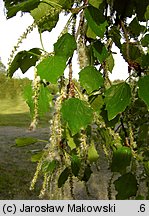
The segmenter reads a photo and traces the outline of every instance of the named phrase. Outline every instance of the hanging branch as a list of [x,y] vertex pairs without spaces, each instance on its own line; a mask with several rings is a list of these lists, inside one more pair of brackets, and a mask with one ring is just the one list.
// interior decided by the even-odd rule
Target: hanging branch
[[34,75],[33,88],[33,94],[34,108],[34,112],[33,119],[29,127],[30,132],[31,131],[34,131],[36,128],[38,124],[39,112],[38,107],[39,101],[40,85],[40,79],[37,74],[37,70],[35,69]]
[[74,87],[73,78],[72,62],[72,57],[71,57],[68,63],[69,65],[69,82],[67,86],[67,90],[68,98],[74,97],[75,95]]
[[[74,97],[75,95],[74,85],[73,80],[73,75],[72,62],[72,58],[74,57],[71,57],[68,62],[69,68],[69,82],[67,86],[67,90],[68,98]],[[72,26],[72,34],[75,38],[76,30],[76,14],[73,15]]]
[[124,125],[123,119],[124,118],[120,117],[120,120],[123,132],[124,132],[125,138],[125,146],[129,147],[130,145],[129,140],[128,136],[129,138],[129,136],[126,129]]

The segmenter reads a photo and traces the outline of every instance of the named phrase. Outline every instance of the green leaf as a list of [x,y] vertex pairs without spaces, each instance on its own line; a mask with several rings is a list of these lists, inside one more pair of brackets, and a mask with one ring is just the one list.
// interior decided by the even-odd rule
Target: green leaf
[[70,9],[74,1],[72,0],[45,0],[45,2],[50,3],[48,4],[55,8],[57,8]]
[[113,154],[111,167],[111,171],[114,172],[118,172],[122,173],[126,171],[126,167],[130,165],[132,155],[131,151],[129,147],[122,147],[118,148],[115,152],[114,150]]
[[147,8],[149,4],[148,0],[140,0],[142,1],[138,0],[135,0],[135,4],[137,16],[140,22],[141,21],[146,21],[147,19],[145,18],[147,18],[146,14]]
[[[38,110],[39,116],[42,116],[49,111],[49,105],[51,100],[52,102],[52,97],[48,88],[49,87],[44,87],[43,83],[42,85],[40,85],[39,95],[38,100]],[[31,84],[27,86],[26,86],[23,93],[23,96],[30,109],[31,116],[33,116],[34,112],[34,108],[33,93],[32,85]]]
[[129,25],[129,30],[132,35],[136,37],[137,37],[141,34],[140,33],[144,32],[145,28],[145,26],[140,25],[136,16],[131,22]]
[[87,28],[86,36],[89,38],[96,39],[96,35],[93,31],[89,25]]
[[96,56],[97,58],[101,64],[102,64],[105,59],[106,61],[106,59],[109,55],[108,51],[104,45],[104,44],[99,41],[97,41],[93,44],[92,48],[93,47],[94,54],[95,58]]
[[149,66],[149,53],[142,55],[141,62],[141,66],[144,68],[148,68]]
[[70,134],[68,129],[66,129],[66,134],[68,145],[70,148],[72,150],[76,148],[76,145],[73,138]]
[[114,67],[114,59],[112,54],[111,54],[106,58],[105,62],[106,60],[106,63],[108,71],[110,71],[112,74],[112,71]]
[[52,97],[49,91],[48,87],[44,87],[43,83],[41,86],[40,84],[40,90],[38,100],[38,108],[39,116],[43,116],[45,113],[49,112],[49,105],[52,100]]
[[[58,21],[59,17],[60,10],[59,9],[55,9],[55,8],[45,3],[41,2],[38,6],[39,7],[31,11],[31,14],[34,19],[37,24],[38,22],[38,27],[40,32],[48,31],[50,32],[56,25]],[[48,18],[46,19],[41,19],[45,16],[47,16],[48,14]]]
[[11,77],[13,76],[14,72],[20,68],[23,74],[32,66],[35,66],[36,63],[40,57],[41,53],[40,49],[36,48],[34,48],[28,51],[21,51],[18,53],[17,54],[13,60],[9,69],[8,76]]
[[88,182],[87,181],[89,180],[92,173],[91,167],[88,165],[87,165],[84,172],[84,177],[83,175],[82,181]]
[[120,32],[117,28],[116,26],[113,26],[109,32],[109,37],[111,37],[116,46],[120,49],[121,49],[121,37]]
[[85,129],[92,121],[93,117],[93,111],[91,107],[89,107],[88,103],[77,98],[71,98],[69,99],[64,101],[62,105],[61,111],[63,119],[67,122],[72,134],[73,135],[74,135],[80,131],[81,129]]
[[56,168],[58,164],[59,163],[55,160],[51,161],[45,160],[42,165],[42,172],[45,173],[49,173],[47,172],[53,173]]
[[78,176],[79,171],[81,166],[81,162],[78,156],[74,154],[73,153],[71,160],[71,166],[72,172],[75,177]]
[[99,155],[96,149],[93,141],[92,140],[91,144],[88,149],[88,159],[90,162],[91,163],[96,162],[98,160],[99,156]]
[[149,20],[149,4],[146,9],[145,16],[146,21]]
[[30,137],[22,137],[24,138],[19,138],[15,139],[15,143],[16,145],[14,146],[19,147],[23,147],[29,145],[34,144],[38,142],[38,139]]
[[32,84],[30,84],[26,86],[25,87],[23,91],[23,97],[24,99],[28,105],[30,109],[31,116],[33,117],[34,111],[34,106],[33,97],[33,93]]
[[59,56],[66,57],[66,62],[68,58],[72,56],[74,51],[77,47],[76,41],[75,40],[73,36],[68,33],[64,34],[62,37],[61,36],[58,40],[54,45],[54,47],[55,55]]
[[66,65],[66,63],[65,58],[64,58],[60,56],[51,56],[45,59],[40,63],[37,66],[37,72],[41,79],[45,79],[45,80],[50,82],[54,84],[56,83],[60,76],[62,76],[64,72]]
[[37,153],[32,155],[31,158],[31,162],[35,163],[33,162],[39,162],[39,161],[41,158],[43,154],[43,151],[41,151]]
[[79,80],[81,85],[87,92],[89,94],[95,90],[97,90],[102,86],[104,81],[102,75],[95,67],[91,66],[88,66],[86,67],[79,72]]
[[123,112],[130,103],[131,99],[131,89],[129,85],[125,82],[124,82],[113,85],[105,92],[105,99],[106,109],[108,112],[108,119],[109,121],[115,118],[119,113]]
[[140,62],[141,55],[141,51],[140,51],[139,47],[132,43],[129,44],[129,56],[127,56],[127,45],[125,42],[123,45],[122,43],[122,47],[121,51],[123,56],[126,61],[130,60],[133,61]]
[[95,33],[98,36],[102,38],[104,37],[104,34],[106,30],[106,28],[108,25],[108,24],[105,18],[101,12],[96,8],[91,6],[88,6],[85,10],[85,16],[87,20],[87,22],[88,24]]
[[114,182],[115,188],[118,192],[117,196],[116,194],[116,199],[121,200],[130,198],[132,196],[136,196],[137,191],[138,189],[136,177],[131,173],[128,173],[120,177],[115,181]]
[[100,4],[104,1],[102,0],[89,0],[89,3],[94,7],[98,9]]
[[118,15],[124,18],[127,17],[131,17],[134,9],[134,4],[133,0],[128,0],[130,1],[126,0],[122,1],[123,0],[113,0],[115,1],[111,1],[113,9],[114,10],[116,10]]
[[141,43],[143,47],[148,47],[149,49],[149,34],[147,34],[141,39]]
[[70,171],[68,167],[66,167],[62,173],[60,175],[58,181],[58,187],[60,188],[64,185],[68,178],[70,174]]
[[40,2],[40,0],[29,0],[19,3],[18,4],[7,8],[8,9],[7,14],[7,18],[10,18],[16,15],[16,13],[20,11],[24,12],[28,12],[32,10],[38,6]]
[[100,95],[96,95],[98,96],[92,96],[92,98],[90,98],[90,102],[91,106],[94,110],[95,112],[100,113],[102,108],[104,104],[104,101],[102,96]]
[[62,6],[63,9],[67,9],[66,10],[71,8],[74,2],[74,0],[58,0]]
[[139,86],[138,93],[140,98],[145,102],[149,109],[149,75],[147,76],[141,77],[138,82],[138,88]]

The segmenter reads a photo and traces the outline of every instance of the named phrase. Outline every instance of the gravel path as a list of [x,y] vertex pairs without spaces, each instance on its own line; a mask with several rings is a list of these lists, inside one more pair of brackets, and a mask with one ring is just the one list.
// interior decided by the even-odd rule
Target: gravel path
[[[47,128],[40,128],[33,132],[26,130],[28,129],[9,126],[10,127],[0,127],[0,199],[38,199],[39,190],[38,186],[34,192],[29,191],[30,182],[33,176],[36,166],[36,164],[31,163],[30,158],[31,154],[29,150],[37,148],[42,148],[43,143],[38,143],[34,145],[26,147],[21,148],[11,147],[15,144],[15,139],[19,137],[35,137],[46,140],[48,139],[49,129]],[[75,182],[75,195],[76,199],[108,199],[107,194],[107,184],[111,175],[107,168],[107,164],[105,159],[101,152],[100,163],[102,166],[99,171],[95,171],[95,174],[91,178],[88,184],[89,186],[89,192],[93,195],[90,197],[88,197],[85,191],[83,183]],[[65,198],[70,199],[69,195]]]

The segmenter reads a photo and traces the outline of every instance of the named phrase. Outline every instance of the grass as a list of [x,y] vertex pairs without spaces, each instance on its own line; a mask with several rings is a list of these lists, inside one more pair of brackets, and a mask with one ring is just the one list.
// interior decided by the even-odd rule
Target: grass
[[[4,99],[0,99],[0,126],[12,126],[23,127],[27,127],[29,126],[31,121],[31,117],[29,111],[29,109],[27,105],[24,100],[20,97],[15,98],[17,99],[9,99],[11,98]],[[39,126],[40,127],[47,127],[48,125],[48,118],[49,120],[48,114],[41,118],[40,117]]]

